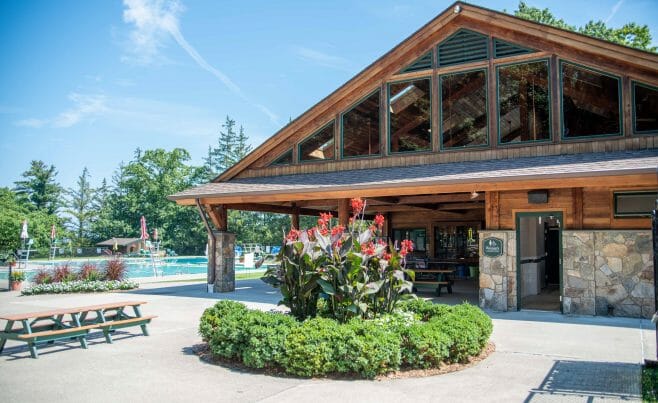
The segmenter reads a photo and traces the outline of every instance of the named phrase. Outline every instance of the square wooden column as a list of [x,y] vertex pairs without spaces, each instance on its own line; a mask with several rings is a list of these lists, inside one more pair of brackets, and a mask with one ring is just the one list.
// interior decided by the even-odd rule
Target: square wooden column
[[341,199],[339,200],[338,209],[338,216],[339,224],[346,227],[349,225],[350,207],[350,200],[348,199]]

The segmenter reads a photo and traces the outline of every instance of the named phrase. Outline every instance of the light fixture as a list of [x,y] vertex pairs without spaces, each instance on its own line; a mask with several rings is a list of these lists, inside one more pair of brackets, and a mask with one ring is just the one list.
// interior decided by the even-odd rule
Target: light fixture
[[461,7],[458,5],[456,5],[453,10],[454,13],[457,14],[461,11]]
[[475,190],[473,190],[470,195],[470,199],[472,200],[477,198],[481,195]]

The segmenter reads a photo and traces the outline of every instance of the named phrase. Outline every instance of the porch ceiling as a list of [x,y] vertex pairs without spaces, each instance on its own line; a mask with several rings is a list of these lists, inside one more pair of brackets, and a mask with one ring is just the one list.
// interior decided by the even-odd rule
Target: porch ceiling
[[194,204],[197,198],[205,204],[251,203],[330,199],[356,197],[396,196],[498,190],[602,186],[657,185],[658,149],[532,157],[503,160],[472,161],[385,168],[236,179],[217,183],[208,183],[172,195],[168,198],[180,204]]

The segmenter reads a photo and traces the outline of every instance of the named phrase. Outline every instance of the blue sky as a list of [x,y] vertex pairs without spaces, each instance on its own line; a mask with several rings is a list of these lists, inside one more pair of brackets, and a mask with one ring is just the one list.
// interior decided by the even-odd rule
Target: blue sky
[[[34,158],[57,166],[59,182],[70,188],[86,165],[96,185],[104,177],[109,179],[121,161],[130,161],[135,149],[183,147],[190,151],[193,163],[200,164],[209,145],[215,143],[220,126],[227,114],[243,125],[255,147],[284,125],[290,117],[295,118],[449,6],[453,1],[336,0],[332,1],[158,1],[136,0],[93,1],[5,0],[0,3],[0,131],[0,186],[12,186]],[[648,25],[658,45],[658,0],[613,0],[585,1],[526,0],[529,5],[549,9],[572,25],[584,25],[589,19],[603,20],[616,27],[630,21]],[[470,1],[497,10],[515,10],[519,0]]]

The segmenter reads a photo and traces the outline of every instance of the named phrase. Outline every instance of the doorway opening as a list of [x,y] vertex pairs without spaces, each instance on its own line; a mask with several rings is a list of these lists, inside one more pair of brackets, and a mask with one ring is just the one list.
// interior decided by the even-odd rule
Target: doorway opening
[[518,309],[524,309],[551,311],[562,311],[562,263],[561,238],[562,212],[532,212],[530,213],[517,213],[516,218],[517,240],[517,287]]

